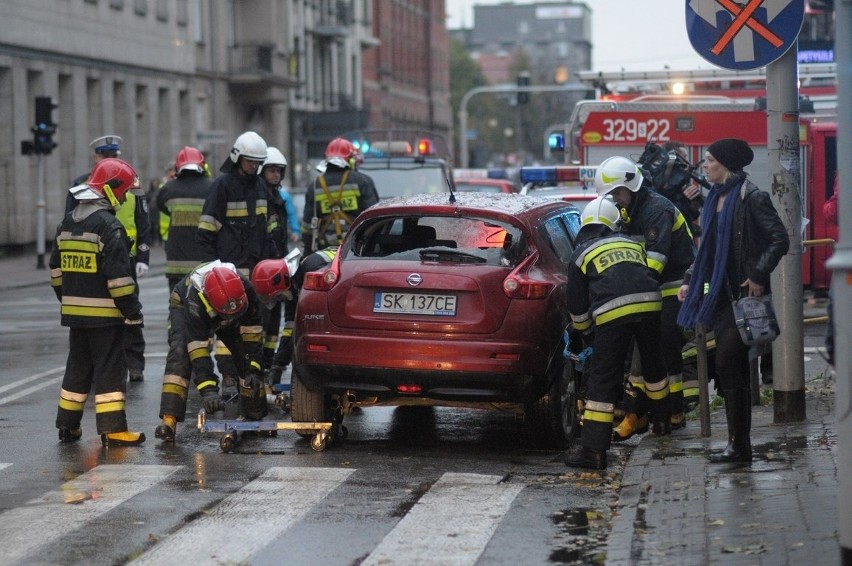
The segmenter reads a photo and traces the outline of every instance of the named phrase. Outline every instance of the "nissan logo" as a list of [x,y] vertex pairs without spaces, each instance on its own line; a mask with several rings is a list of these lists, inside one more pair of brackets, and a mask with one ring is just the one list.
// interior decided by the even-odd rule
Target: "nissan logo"
[[422,283],[422,276],[418,273],[412,273],[407,277],[407,281],[410,286],[417,286]]

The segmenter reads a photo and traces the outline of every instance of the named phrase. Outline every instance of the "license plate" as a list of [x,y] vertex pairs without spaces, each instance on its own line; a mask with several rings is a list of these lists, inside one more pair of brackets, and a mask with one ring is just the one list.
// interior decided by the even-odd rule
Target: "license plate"
[[374,303],[373,312],[382,313],[411,314],[438,316],[455,316],[457,305],[457,296],[453,295],[423,294],[405,293],[376,292],[374,296]]

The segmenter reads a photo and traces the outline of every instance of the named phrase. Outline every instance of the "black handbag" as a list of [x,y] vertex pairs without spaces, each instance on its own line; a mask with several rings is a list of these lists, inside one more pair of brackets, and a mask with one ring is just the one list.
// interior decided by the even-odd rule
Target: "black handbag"
[[780,329],[775,314],[771,299],[771,294],[766,294],[759,297],[745,297],[732,301],[736,325],[744,344],[751,346],[768,344],[775,340],[780,333]]

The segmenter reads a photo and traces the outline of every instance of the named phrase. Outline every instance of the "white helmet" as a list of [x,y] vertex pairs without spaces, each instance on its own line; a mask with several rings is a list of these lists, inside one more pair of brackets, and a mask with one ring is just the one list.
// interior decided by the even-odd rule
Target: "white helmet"
[[256,161],[264,161],[267,157],[267,145],[263,138],[255,132],[251,131],[247,131],[239,136],[236,140],[229,156],[232,163],[237,163],[240,156],[246,157],[248,159]]
[[603,225],[614,231],[618,231],[620,226],[620,213],[618,208],[609,196],[600,196],[586,204],[581,215],[581,227],[592,224],[598,224]]
[[282,170],[282,176],[285,170],[286,172],[287,161],[284,155],[276,147],[269,146],[267,150],[267,156],[261,167],[261,173],[266,166],[279,166]]
[[616,156],[607,159],[601,163],[596,172],[594,181],[597,193],[600,195],[606,195],[610,193],[615,189],[619,187],[624,187],[633,192],[637,192],[641,186],[644,178],[637,164],[630,159],[624,157]]

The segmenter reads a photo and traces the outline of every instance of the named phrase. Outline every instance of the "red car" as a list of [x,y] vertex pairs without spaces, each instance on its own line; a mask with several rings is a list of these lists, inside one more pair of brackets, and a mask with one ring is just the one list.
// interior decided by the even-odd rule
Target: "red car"
[[444,193],[389,199],[372,207],[358,216],[337,255],[326,271],[306,274],[297,309],[292,384],[292,416],[294,422],[339,420],[353,408],[377,405],[435,405],[513,411],[528,424],[534,447],[563,447],[577,429],[577,378],[572,363],[566,361],[564,332],[570,321],[566,303],[566,268],[579,227],[579,211],[571,204],[516,195],[469,193]]

